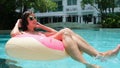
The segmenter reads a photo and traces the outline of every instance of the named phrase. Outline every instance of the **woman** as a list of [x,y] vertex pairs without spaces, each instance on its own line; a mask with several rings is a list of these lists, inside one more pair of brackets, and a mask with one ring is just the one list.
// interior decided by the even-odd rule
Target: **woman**
[[[102,52],[104,53],[99,52],[91,46],[81,37],[68,28],[63,29],[59,31],[57,31],[51,28],[41,24],[37,22],[37,21],[33,12],[29,11],[27,11],[23,13],[22,18],[23,19],[18,19],[18,20],[13,29],[11,32],[11,36],[13,37],[18,35],[21,34],[27,34],[25,33],[30,34],[41,35],[41,34],[49,38],[53,38],[54,40],[58,40],[62,42],[64,45],[64,47],[67,53],[74,59],[86,65],[87,68],[99,68],[99,66],[98,65],[94,65],[87,62],[82,55],[82,52],[86,53],[92,56],[97,57],[95,56],[102,57],[109,57],[115,55],[119,52],[120,48],[120,45],[113,50],[108,51],[106,52]],[[42,32],[38,31],[40,32],[34,30],[35,28],[39,28],[44,30],[47,32]],[[21,27],[22,31],[19,30],[19,27]]]

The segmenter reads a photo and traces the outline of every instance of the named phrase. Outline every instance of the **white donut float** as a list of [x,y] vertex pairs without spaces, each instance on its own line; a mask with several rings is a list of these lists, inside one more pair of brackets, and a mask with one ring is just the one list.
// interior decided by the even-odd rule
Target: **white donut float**
[[[53,49],[49,48],[42,44],[43,43],[37,42],[39,41],[31,37],[14,37],[10,39],[9,39],[7,43],[6,44],[6,48],[5,46],[6,50],[6,53],[10,56],[16,58],[28,60],[55,60],[64,58],[68,56],[68,54],[64,51],[66,50],[61,50]],[[57,47],[57,44],[56,45]]]

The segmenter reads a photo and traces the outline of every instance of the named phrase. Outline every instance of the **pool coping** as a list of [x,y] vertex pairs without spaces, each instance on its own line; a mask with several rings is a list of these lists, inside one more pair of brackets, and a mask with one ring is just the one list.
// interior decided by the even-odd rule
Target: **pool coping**
[[9,34],[11,31],[12,30],[0,30],[0,34]]

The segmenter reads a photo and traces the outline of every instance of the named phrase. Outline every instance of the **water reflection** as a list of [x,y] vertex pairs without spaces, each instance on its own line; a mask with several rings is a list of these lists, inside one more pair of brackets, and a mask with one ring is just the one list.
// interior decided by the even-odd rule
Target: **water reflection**
[[23,68],[20,66],[14,65],[17,64],[17,61],[12,60],[8,59],[6,59],[0,58],[0,68]]

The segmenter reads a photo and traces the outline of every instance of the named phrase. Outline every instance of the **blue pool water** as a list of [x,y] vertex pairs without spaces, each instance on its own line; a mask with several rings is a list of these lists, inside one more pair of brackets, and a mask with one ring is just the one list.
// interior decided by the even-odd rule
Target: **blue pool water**
[[[69,57],[64,59],[51,61],[34,61],[26,60],[16,59],[8,56],[5,52],[5,44],[10,38],[9,34],[0,34],[0,68],[84,68],[86,67],[82,64],[74,60]],[[95,29],[87,30],[79,30],[75,29],[74,31],[80,35],[87,41],[95,48],[99,51],[103,52],[114,48],[120,43],[120,30],[98,30],[100,29],[93,30]],[[107,61],[102,62],[98,60],[95,60],[94,57],[90,57],[89,55],[85,54],[83,55],[87,61],[89,61],[91,63],[99,65],[103,67],[104,68],[119,68],[120,66],[120,54],[119,52],[118,56],[107,60]]]

